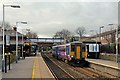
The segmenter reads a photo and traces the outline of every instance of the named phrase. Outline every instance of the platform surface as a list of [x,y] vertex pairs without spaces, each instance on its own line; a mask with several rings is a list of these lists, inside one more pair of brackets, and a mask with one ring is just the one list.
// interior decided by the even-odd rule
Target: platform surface
[[97,59],[89,59],[87,58],[86,60],[91,63],[93,63],[105,66],[117,69],[120,69],[120,66],[119,65],[120,63],[116,63],[117,62],[107,60]]
[[[38,55],[34,60],[34,65],[33,69],[32,78],[44,78],[44,79],[47,78],[47,79],[50,78],[51,79],[52,78],[53,79],[54,78],[52,74],[46,64],[41,56],[40,52]],[[33,79],[33,80],[34,80],[35,79]]]
[[33,80],[36,78],[42,78],[40,79],[45,78],[54,78],[52,74],[46,65],[43,59],[39,53],[37,56],[29,57],[27,57],[23,60],[19,60],[18,63],[15,63],[11,64],[12,69],[10,71],[9,69],[7,73],[2,72],[2,78],[5,78],[3,80],[6,78],[23,78],[21,79],[26,78]]

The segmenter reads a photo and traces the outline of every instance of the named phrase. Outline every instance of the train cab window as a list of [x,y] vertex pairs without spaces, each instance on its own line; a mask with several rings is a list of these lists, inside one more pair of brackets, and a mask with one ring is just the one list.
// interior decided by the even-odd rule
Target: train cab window
[[82,51],[85,52],[85,45],[82,46]]
[[75,45],[71,45],[71,51],[75,51]]

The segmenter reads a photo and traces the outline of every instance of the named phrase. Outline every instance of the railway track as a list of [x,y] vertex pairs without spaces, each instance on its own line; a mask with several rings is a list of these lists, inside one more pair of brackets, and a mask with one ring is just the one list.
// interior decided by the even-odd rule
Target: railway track
[[42,54],[42,56],[47,65],[52,73],[56,80],[64,80],[68,79],[71,80],[75,80],[75,78],[63,69],[54,62],[49,59],[46,55]]
[[[48,59],[48,60],[47,64],[48,66],[55,77],[56,80],[61,80],[65,79],[66,80],[66,79],[70,80],[120,80],[115,78],[115,79],[112,78],[112,79],[108,77],[105,76],[104,73],[99,72],[94,70],[91,68],[86,68],[74,67],[67,64],[62,61],[56,60],[58,59],[53,58],[51,54],[46,54],[42,56],[45,57]],[[53,65],[53,68],[51,68],[48,64],[49,63],[54,63],[50,65]],[[55,67],[56,65],[59,69],[59,70],[56,68]]]
[[68,72],[70,73],[68,74],[72,74],[71,75],[75,77],[73,78],[90,78],[88,79],[93,78],[97,78],[95,79],[100,78],[107,78],[105,76],[100,74],[100,73],[95,72],[91,70],[90,71],[90,67],[89,69],[87,68],[74,67],[67,64],[61,61],[59,61],[55,59],[50,55],[47,55],[50,59],[58,65],[59,65],[63,68]]
[[105,77],[95,72],[85,69],[87,68],[82,68],[74,67],[76,68],[72,68],[75,70],[85,75],[87,76],[85,77],[94,78],[101,78]]
[[57,60],[50,55],[52,54],[46,54],[41,56],[43,56],[43,58],[47,64],[53,74],[54,75],[56,80],[61,80],[65,79],[66,80],[66,79],[73,80],[114,80],[107,77],[103,74],[99,72],[97,72],[93,70],[90,69],[92,68],[86,68],[74,67],[67,64],[61,61]]
[[[81,78],[104,78],[106,77],[96,72],[90,70],[86,68],[74,67],[67,64],[63,62],[59,61],[57,62],[59,66],[60,64],[62,66],[63,64],[63,68],[65,65],[67,67],[68,65],[69,70],[76,72],[78,74],[80,74]],[[78,78],[78,76],[76,76],[74,77]],[[66,68],[66,70],[67,70],[67,69]]]

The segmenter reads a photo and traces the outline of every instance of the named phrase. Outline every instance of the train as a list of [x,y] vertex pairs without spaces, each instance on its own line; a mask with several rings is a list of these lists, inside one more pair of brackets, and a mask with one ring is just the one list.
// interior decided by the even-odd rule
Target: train
[[87,52],[87,45],[86,47],[85,43],[77,41],[75,42],[73,42],[65,44],[53,46],[52,48],[53,52],[52,50],[52,56],[59,60],[62,60],[67,63],[74,66],[80,66],[81,67],[88,66],[88,62],[84,59],[87,58],[88,53]]
[[87,47],[87,54],[88,52],[87,58],[96,59],[98,59],[101,51],[100,52],[101,48],[100,50],[101,46],[101,42],[97,42],[93,40],[91,41],[83,41],[83,42]]

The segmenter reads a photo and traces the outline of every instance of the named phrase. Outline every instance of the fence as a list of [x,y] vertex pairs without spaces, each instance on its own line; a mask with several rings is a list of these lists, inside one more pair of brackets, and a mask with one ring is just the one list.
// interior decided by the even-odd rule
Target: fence
[[[101,48],[101,53],[102,53],[115,54],[116,52],[116,44],[112,43],[114,44],[105,44],[103,45],[102,43]],[[120,53],[120,43],[118,46],[118,53]]]
[[101,45],[101,53],[115,53],[115,44],[104,44],[106,45]]
[[[99,56],[100,59],[111,60],[112,61],[116,61],[116,44],[104,44],[106,45],[101,45],[101,54]],[[118,60],[120,63],[120,43],[118,46]]]

